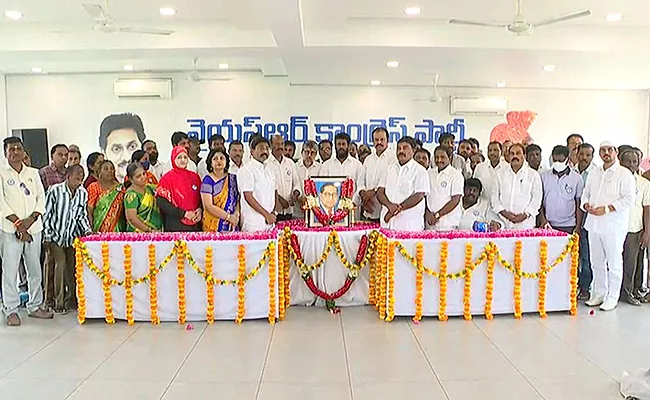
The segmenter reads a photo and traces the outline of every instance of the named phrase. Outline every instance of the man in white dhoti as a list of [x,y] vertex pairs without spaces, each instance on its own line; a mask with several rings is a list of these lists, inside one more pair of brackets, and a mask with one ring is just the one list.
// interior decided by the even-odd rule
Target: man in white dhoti
[[463,194],[464,180],[462,173],[451,165],[452,156],[452,152],[451,148],[442,145],[435,148],[433,155],[435,166],[428,171],[430,186],[430,192],[426,197],[426,211],[425,213],[428,230],[433,230],[444,231],[456,229],[459,225],[462,213],[460,203]]
[[465,181],[464,188],[464,195],[462,199],[462,216],[458,228],[461,230],[473,230],[474,222],[483,222],[489,224],[489,231],[496,231],[502,228],[503,223],[497,214],[493,211],[489,201],[484,199],[481,195],[483,189],[482,182],[475,178],[470,178]]
[[374,129],[373,133],[373,143],[375,148],[375,152],[370,154],[366,159],[364,163],[365,189],[364,195],[361,200],[363,204],[363,216],[367,219],[374,222],[379,222],[381,212],[382,208],[378,201],[377,193],[379,187],[385,180],[388,169],[391,164],[396,164],[397,161],[395,152],[388,149],[388,133],[385,127],[379,127]]
[[535,227],[536,218],[539,212],[542,200],[542,185],[539,173],[525,164],[525,150],[522,144],[515,143],[509,149],[510,162],[509,166],[501,168],[495,174],[494,186],[491,195],[491,199],[493,210],[500,215],[507,229],[531,229]]
[[383,180],[377,190],[377,199],[382,206],[381,214],[381,223],[382,227],[396,230],[413,231],[423,230],[424,226],[425,196],[430,192],[430,186],[427,171],[413,159],[416,144],[414,139],[410,137],[404,137],[397,143],[397,163],[389,164]]
[[618,304],[621,289],[623,272],[623,248],[628,229],[630,209],[635,201],[635,181],[631,172],[619,164],[617,160],[617,149],[612,142],[606,141],[600,144],[599,154],[603,162],[603,166],[594,169],[589,173],[581,201],[581,208],[588,213],[586,219],[584,227],[588,231],[589,241],[590,259],[593,272],[593,288],[591,297],[585,304],[593,307],[600,306],[600,310],[607,311],[613,310]]

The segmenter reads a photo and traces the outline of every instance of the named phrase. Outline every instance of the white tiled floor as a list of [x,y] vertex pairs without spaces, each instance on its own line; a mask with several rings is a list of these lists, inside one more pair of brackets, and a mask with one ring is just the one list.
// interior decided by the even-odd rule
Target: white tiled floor
[[623,371],[650,366],[650,307],[632,307],[621,304],[614,312],[589,315],[584,307],[576,319],[566,314],[552,314],[545,320],[531,314],[518,321],[511,316],[500,316],[491,321],[476,317],[470,322],[455,318],[444,323],[428,318],[417,326],[406,318],[389,323],[381,322],[370,307],[344,309],[341,315],[331,315],[322,309],[290,308],[286,321],[273,326],[261,321],[248,321],[239,326],[229,322],[194,324],[193,331],[172,323],[155,326],[140,323],[132,327],[123,322],[110,326],[98,321],[90,321],[80,327],[72,315],[45,322],[24,318],[21,328],[0,327],[0,400],[108,399],[129,400],[165,399],[288,400],[370,400],[406,398],[410,400],[531,399],[562,400],[606,400],[619,398],[617,382]]

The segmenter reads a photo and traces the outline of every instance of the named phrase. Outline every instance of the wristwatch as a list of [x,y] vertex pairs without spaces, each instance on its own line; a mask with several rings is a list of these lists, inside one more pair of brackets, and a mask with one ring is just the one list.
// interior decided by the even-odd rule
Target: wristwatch
[[605,207],[605,214],[609,214],[611,211],[609,207],[609,205],[608,205],[606,206]]
[[440,219],[441,216],[439,212],[436,212],[434,215],[434,216],[436,219]]

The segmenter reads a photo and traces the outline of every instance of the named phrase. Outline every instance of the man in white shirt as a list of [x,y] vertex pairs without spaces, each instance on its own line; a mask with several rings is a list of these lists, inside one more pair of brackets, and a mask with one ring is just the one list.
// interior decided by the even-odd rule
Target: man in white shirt
[[395,152],[390,151],[388,147],[388,133],[385,127],[379,127],[372,130],[373,142],[375,149],[375,153],[371,153],[365,160],[364,164],[365,178],[365,189],[364,196],[361,200],[363,205],[363,216],[367,219],[374,222],[379,222],[381,212],[382,212],[381,206],[378,201],[377,192],[380,185],[384,182],[390,165],[397,163]]
[[[304,193],[304,181],[312,177],[319,175],[321,166],[320,164],[315,162],[318,152],[318,146],[316,142],[312,140],[308,140],[302,144],[301,160],[299,160],[296,168],[301,192]],[[294,217],[299,219],[304,218],[304,210],[302,209],[305,199],[303,195],[294,208]]]
[[243,161],[244,150],[244,146],[242,142],[238,140],[235,140],[229,143],[228,152],[231,162],[229,170],[229,174],[237,174],[237,171],[242,167]]
[[[189,152],[190,145],[188,135],[184,132],[178,131],[173,133],[171,137],[171,141],[172,147],[181,146],[185,148]],[[196,163],[189,158],[186,169],[193,172],[198,173],[198,168]],[[168,172],[172,170],[171,160],[163,164],[162,172],[161,177]],[[207,174],[207,168],[206,170],[206,176]],[[204,174],[201,178],[205,176]]]
[[[452,167],[453,167],[460,171],[464,178],[470,176],[469,170],[469,166],[467,160],[462,156],[453,152],[455,148],[454,141],[455,143],[455,138],[453,134],[445,133],[439,136],[439,144],[448,147],[452,150],[451,163]],[[467,146],[463,146],[463,151],[467,151]],[[468,142],[469,149],[471,150],[471,143]],[[460,144],[459,146],[459,152],[460,150]]]
[[355,184],[355,195],[353,201],[357,208],[357,216],[359,213],[359,206],[361,203],[360,199],[365,197],[365,190],[364,167],[357,159],[350,156],[348,147],[351,139],[347,133],[338,133],[335,138],[336,157],[332,157],[321,165],[320,175],[328,177],[347,177],[353,180]]
[[271,230],[276,222],[277,216],[276,210],[277,188],[274,174],[265,163],[269,157],[270,145],[268,140],[262,137],[255,137],[250,145],[252,158],[239,170],[237,175],[238,187],[241,194],[241,209],[242,231],[249,232]]
[[413,157],[416,145],[414,139],[410,137],[402,137],[397,144],[397,163],[391,163],[387,166],[387,170],[377,190],[377,200],[383,206],[381,212],[381,226],[388,229],[408,231],[421,231],[424,227],[424,219],[425,203],[424,198],[430,191],[430,185],[427,172],[422,166],[414,161]]
[[0,208],[2,235],[2,278],[3,308],[8,326],[18,326],[22,324],[17,312],[20,304],[18,289],[19,266],[22,257],[26,268],[29,291],[29,300],[27,307],[30,317],[45,319],[52,319],[54,314],[43,309],[42,272],[40,258],[42,233],[43,229],[42,216],[45,212],[45,194],[38,170],[23,165],[24,151],[22,141],[16,137],[9,137],[4,140],[4,152],[8,165],[0,168]]
[[285,156],[284,141],[282,135],[274,135],[271,139],[271,151],[272,155],[268,158],[267,165],[270,170],[274,173],[277,189],[278,197],[278,201],[280,205],[280,210],[277,216],[278,221],[284,221],[292,219],[293,210],[293,206],[298,199],[301,192],[300,188],[301,186],[295,164],[292,159]]
[[639,307],[644,296],[640,293],[643,282],[643,273],[644,249],[650,245],[650,182],[639,174],[640,157],[635,150],[627,150],[620,157],[620,162],[622,166],[630,170],[634,176],[636,185],[635,203],[631,206],[628,230],[624,243],[623,258],[623,280],[621,290],[621,300]]
[[428,172],[430,184],[430,191],[426,198],[426,214],[427,230],[447,231],[456,229],[459,225],[462,214],[460,203],[463,193],[464,179],[460,171],[451,166],[452,149],[446,146],[441,145],[435,148],[433,156],[435,167],[430,169]]
[[618,304],[622,282],[623,268],[623,248],[629,225],[630,207],[634,204],[635,194],[635,179],[629,170],[619,165],[617,161],[617,150],[611,141],[606,141],[600,144],[599,153],[604,165],[590,172],[586,184],[581,201],[581,208],[588,213],[585,224],[585,228],[589,233],[590,259],[593,272],[593,291],[590,298],[585,304],[592,307],[600,306],[601,310],[608,311],[613,310]]
[[[220,149],[225,151],[225,138],[220,134],[214,134],[209,137],[208,142],[209,150],[213,150]],[[197,163],[197,172],[202,180],[208,173],[205,157]],[[235,163],[231,163],[231,170],[233,165]],[[232,156],[231,159],[232,162]],[[189,170],[189,164],[188,167]]]
[[[584,228],[584,217],[583,223],[580,229],[580,240],[579,244],[580,250],[579,282],[578,280],[579,290],[578,299],[584,301],[590,299],[590,289],[593,278],[593,274],[590,261],[588,232]],[[592,145],[585,143],[578,146],[577,150],[578,160],[575,169],[581,176],[585,185],[589,174],[593,169],[598,168],[593,164],[594,149]]]
[[319,149],[319,156],[321,164],[331,159],[332,153],[332,142],[329,140],[321,140],[318,145]]
[[494,141],[488,144],[487,153],[488,160],[479,164],[473,174],[473,177],[481,181],[482,186],[481,197],[489,203],[494,182],[496,171],[501,168],[508,165],[502,158],[502,144],[498,142]]
[[142,150],[148,154],[149,158],[150,166],[150,170],[156,178],[156,179],[160,180],[164,171],[164,164],[160,162],[159,157],[159,153],[157,148],[157,144],[152,140],[147,139],[143,142],[142,146]]
[[461,230],[470,231],[474,229],[474,222],[481,222],[488,223],[490,231],[497,231],[501,229],[503,225],[502,221],[497,214],[493,212],[489,201],[480,196],[483,189],[481,181],[475,178],[470,178],[465,180],[464,189],[464,193],[461,204],[462,210],[462,216],[458,228]]
[[542,200],[542,187],[540,175],[534,170],[525,164],[525,151],[522,144],[516,143],[509,148],[510,162],[509,167],[504,167],[496,171],[494,184],[491,196],[491,202],[494,212],[500,215],[504,223],[504,229],[531,229],[535,227],[536,218],[539,212]]

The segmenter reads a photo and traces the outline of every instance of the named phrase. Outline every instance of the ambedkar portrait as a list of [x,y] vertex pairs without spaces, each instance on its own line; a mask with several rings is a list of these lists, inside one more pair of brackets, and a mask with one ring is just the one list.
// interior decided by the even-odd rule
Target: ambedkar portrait
[[[328,218],[332,218],[339,209],[341,197],[341,187],[346,178],[344,177],[312,177],[316,187],[316,191],[318,202],[319,214],[327,217]],[[309,217],[309,226],[322,226],[323,224],[319,220],[315,212],[311,211]],[[347,226],[349,223],[349,217],[347,216],[341,220],[329,223],[334,226]]]

